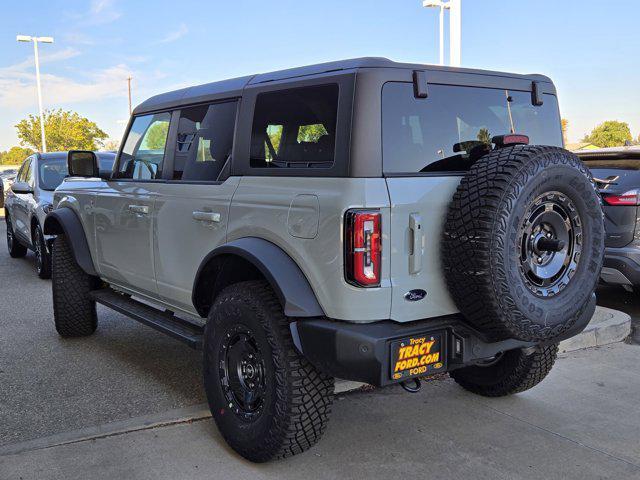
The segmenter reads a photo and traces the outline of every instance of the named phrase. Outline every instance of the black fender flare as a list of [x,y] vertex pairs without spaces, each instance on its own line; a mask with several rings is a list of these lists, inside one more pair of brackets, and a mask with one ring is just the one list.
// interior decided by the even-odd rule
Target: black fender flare
[[62,207],[51,212],[46,216],[44,224],[44,233],[48,235],[65,235],[69,241],[70,246],[75,259],[79,266],[88,274],[93,276],[97,276],[90,250],[82,224],[77,214],[70,207]]
[[234,255],[240,257],[255,266],[270,284],[283,307],[285,315],[291,317],[319,317],[325,315],[305,275],[293,259],[277,245],[261,238],[253,237],[244,237],[224,244],[216,248],[205,257],[199,266],[194,283],[194,307],[197,302],[195,296],[196,289],[203,271],[209,262],[217,257],[224,255]]

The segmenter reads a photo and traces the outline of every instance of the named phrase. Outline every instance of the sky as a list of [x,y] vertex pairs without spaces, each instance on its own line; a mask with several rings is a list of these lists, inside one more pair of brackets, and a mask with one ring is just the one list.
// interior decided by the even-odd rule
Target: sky
[[[0,152],[18,144],[15,126],[23,117],[38,113],[33,48],[31,43],[16,43],[16,35],[53,36],[56,42],[39,46],[44,108],[73,110],[95,122],[115,140],[121,139],[128,118],[127,77],[131,75],[134,106],[154,94],[222,79],[333,60],[366,56],[383,56],[401,62],[438,63],[438,10],[423,8],[421,0],[235,0],[231,1],[37,0],[22,1],[0,0]],[[577,141],[603,120],[628,121],[635,139],[640,133],[640,34],[638,27],[640,0],[462,0],[462,66],[520,73],[541,73],[552,77],[557,87],[562,117],[569,120],[568,141]]]

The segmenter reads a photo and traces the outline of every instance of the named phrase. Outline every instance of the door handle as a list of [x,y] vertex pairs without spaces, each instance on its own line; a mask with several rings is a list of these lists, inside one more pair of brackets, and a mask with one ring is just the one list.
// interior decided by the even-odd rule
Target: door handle
[[145,205],[129,205],[128,207],[129,211],[137,215],[148,215],[149,213],[149,206]]
[[409,262],[409,270],[411,274],[419,273],[422,268],[423,233],[421,227],[421,219],[420,215],[416,213],[412,213],[409,217],[409,228],[411,232]]
[[200,221],[210,223],[219,222],[221,221],[221,217],[220,213],[215,212],[197,211],[193,211],[193,220]]

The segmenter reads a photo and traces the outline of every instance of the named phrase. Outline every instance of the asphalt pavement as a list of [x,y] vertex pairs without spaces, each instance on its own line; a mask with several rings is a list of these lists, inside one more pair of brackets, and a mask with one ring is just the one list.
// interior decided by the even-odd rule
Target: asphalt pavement
[[39,279],[35,273],[35,256],[30,252],[23,260],[9,257],[5,244],[5,222],[0,220],[0,446],[76,429],[198,404],[205,401],[201,380],[201,355],[180,343],[108,309],[99,307],[99,324],[97,332],[90,337],[78,339],[62,339],[54,329],[50,281]]
[[[449,379],[428,382],[420,393],[411,396],[398,387],[338,395],[328,432],[317,447],[292,459],[259,466],[246,463],[226,447],[208,416],[201,384],[200,354],[111,310],[99,308],[99,329],[92,337],[71,340],[60,338],[54,330],[49,282],[36,278],[32,253],[23,259],[10,259],[4,246],[5,222],[0,222],[0,411],[0,479],[37,478],[350,478],[389,478],[395,476],[407,478],[640,478],[640,346],[621,343],[563,354],[547,379],[533,390],[509,398],[487,399],[468,394]],[[627,310],[637,323],[640,318],[640,300],[619,289],[606,289],[598,295],[602,304]]]

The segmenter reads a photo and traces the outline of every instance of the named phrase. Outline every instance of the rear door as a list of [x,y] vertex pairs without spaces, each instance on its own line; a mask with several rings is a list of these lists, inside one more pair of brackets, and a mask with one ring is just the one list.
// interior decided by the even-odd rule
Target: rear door
[[170,146],[173,152],[173,174],[158,190],[154,213],[156,246],[155,267],[158,292],[164,301],[190,313],[196,313],[192,301],[192,288],[201,262],[215,248],[225,242],[231,200],[240,178],[228,178],[233,141],[237,104],[237,100],[231,100],[185,108],[173,114],[178,126],[175,139]]
[[[33,194],[15,193],[12,202],[12,218],[14,231],[23,242],[30,242],[30,228],[29,207],[33,200]],[[18,175],[16,181],[23,182],[35,189],[35,175],[34,170],[36,167],[36,160],[35,156],[30,156],[24,163]]]
[[458,311],[448,293],[440,261],[440,249],[447,209],[462,176],[472,163],[483,155],[490,148],[492,136],[515,132],[529,135],[532,144],[563,146],[556,96],[545,94],[543,106],[532,106],[531,92],[510,88],[484,88],[438,84],[429,84],[427,98],[416,98],[412,83],[388,82],[383,87],[382,106],[383,171],[386,178],[391,204],[391,246],[392,320],[407,321],[454,313]]
[[638,215],[638,205],[640,198],[640,150],[637,155],[603,156],[587,153],[581,157],[590,170],[596,181],[603,199],[603,209],[605,216],[605,229],[606,233],[605,242],[606,247],[624,247],[632,242],[636,233],[636,226]]
[[115,177],[107,183],[108,187],[104,189],[96,196],[94,213],[96,234],[96,246],[98,267],[102,275],[109,281],[121,286],[153,297],[157,296],[154,265],[153,211],[158,189],[163,182],[162,173],[167,139],[171,115],[167,112],[138,116],[134,119],[126,138],[115,173]]

